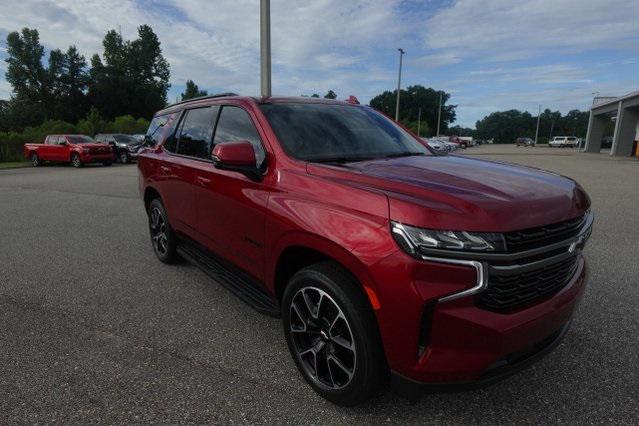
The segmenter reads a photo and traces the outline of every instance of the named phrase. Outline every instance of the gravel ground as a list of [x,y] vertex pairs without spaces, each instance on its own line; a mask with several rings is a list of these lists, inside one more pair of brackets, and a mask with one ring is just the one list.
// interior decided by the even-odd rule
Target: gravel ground
[[362,406],[345,410],[318,398],[299,376],[286,348],[279,321],[258,314],[191,265],[165,266],[155,259],[147,236],[146,219],[137,191],[136,166],[88,167],[78,170],[63,165],[0,171],[0,423],[86,422],[113,423],[145,422],[286,423],[502,423],[637,423],[639,416],[639,326],[637,305],[639,292],[639,162],[630,159],[616,160],[604,155],[578,154],[571,150],[485,146],[466,150],[463,154],[549,169],[577,179],[591,195],[597,222],[586,253],[591,272],[589,287],[567,337],[556,350],[531,368],[488,388],[461,393],[428,395],[413,405],[389,393]]

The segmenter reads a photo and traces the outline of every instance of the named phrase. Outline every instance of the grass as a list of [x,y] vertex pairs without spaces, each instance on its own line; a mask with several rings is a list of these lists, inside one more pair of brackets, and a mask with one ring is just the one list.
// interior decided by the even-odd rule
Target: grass
[[28,167],[32,164],[28,161],[11,161],[7,162],[0,162],[0,169],[6,169],[15,168]]

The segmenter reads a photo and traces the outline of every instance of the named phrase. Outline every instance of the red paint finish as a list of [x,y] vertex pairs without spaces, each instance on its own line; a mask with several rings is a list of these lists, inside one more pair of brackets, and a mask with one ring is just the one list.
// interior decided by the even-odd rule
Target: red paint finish
[[[99,143],[74,143],[74,135],[48,135],[43,144],[28,143],[24,145],[24,155],[28,160],[34,152],[42,161],[63,162],[70,162],[72,154],[77,153],[80,157],[80,159],[83,164],[112,161],[115,159],[112,147],[108,145]],[[63,144],[57,143],[51,143],[53,137],[63,141],[67,142]]]
[[[374,309],[390,369],[420,382],[471,381],[501,357],[539,341],[568,321],[585,287],[585,267],[582,257],[572,281],[557,294],[540,303],[505,314],[478,309],[472,295],[434,306],[429,346],[418,356],[422,315],[426,305],[445,295],[472,287],[477,274],[472,267],[417,260],[401,250],[390,233],[390,220],[432,229],[495,232],[506,232],[542,226],[577,217],[588,209],[591,201],[580,186],[571,179],[537,169],[454,156],[423,156],[385,159],[344,164],[339,166],[298,161],[285,153],[259,106],[261,98],[233,97],[207,99],[174,106],[157,114],[170,115],[158,146],[144,150],[138,157],[141,193],[157,192],[166,206],[171,224],[177,230],[239,266],[263,283],[265,290],[277,298],[276,269],[283,252],[301,247],[317,251],[348,269],[358,280]],[[268,164],[260,181],[238,172],[216,168],[212,162],[171,154],[161,144],[175,130],[181,109],[211,105],[234,105],[247,111],[262,141]],[[215,146],[215,156],[246,161],[246,143]],[[271,98],[268,102],[304,102],[349,105],[343,102],[317,99]]]

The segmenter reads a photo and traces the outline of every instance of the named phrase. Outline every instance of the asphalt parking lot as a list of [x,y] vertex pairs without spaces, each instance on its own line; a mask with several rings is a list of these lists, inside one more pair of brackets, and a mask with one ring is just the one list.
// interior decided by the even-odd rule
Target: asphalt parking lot
[[577,179],[591,195],[597,222],[585,253],[590,267],[589,287],[564,342],[543,360],[528,369],[492,387],[461,393],[427,395],[414,405],[388,393],[362,406],[348,409],[337,407],[316,396],[297,372],[287,350],[278,320],[260,315],[188,263],[170,267],[155,260],[147,234],[146,217],[137,190],[137,170],[135,165],[76,169],[66,166],[0,170],[0,423],[88,422],[113,423],[146,422],[303,423],[485,423],[638,423],[639,412],[639,161],[541,148],[483,146],[466,150],[463,155],[520,163],[554,171]]

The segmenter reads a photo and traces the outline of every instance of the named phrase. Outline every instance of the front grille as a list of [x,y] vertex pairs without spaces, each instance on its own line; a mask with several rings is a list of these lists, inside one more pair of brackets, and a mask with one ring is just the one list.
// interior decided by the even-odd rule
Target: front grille
[[489,268],[487,289],[476,296],[476,304],[481,308],[493,311],[508,311],[530,304],[539,302],[554,295],[567,285],[577,269],[579,256],[575,255],[566,259],[535,269],[520,273],[508,274],[506,268],[493,267]]
[[506,247],[509,252],[519,252],[545,246],[571,238],[578,234],[587,219],[587,215],[583,215],[576,218],[553,224],[524,230],[505,233]]

